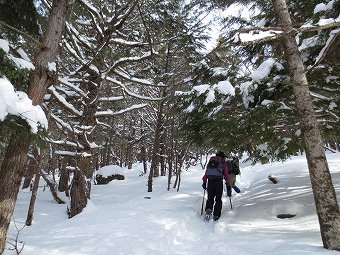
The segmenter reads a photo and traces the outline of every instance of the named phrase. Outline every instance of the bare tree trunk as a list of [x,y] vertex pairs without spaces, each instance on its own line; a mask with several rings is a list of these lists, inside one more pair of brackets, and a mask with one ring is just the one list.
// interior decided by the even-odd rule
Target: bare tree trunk
[[65,204],[65,202],[60,198],[59,198],[57,190],[57,186],[53,179],[51,181],[48,177],[48,174],[41,169],[40,172],[41,177],[43,177],[43,178],[48,186],[49,186],[51,193],[55,201],[59,204]]
[[176,188],[179,181],[180,176],[179,161],[179,156],[180,155],[176,154],[175,159],[175,170],[174,168],[175,172],[175,177],[176,175],[175,181],[173,187],[174,188]]
[[141,159],[143,164],[143,168],[144,174],[147,172],[147,166],[146,153],[146,149],[144,145],[144,143],[141,148]]
[[34,162],[34,164],[32,166],[34,167],[33,170],[35,174],[34,182],[32,190],[31,199],[30,201],[28,213],[26,221],[26,225],[29,226],[32,224],[34,209],[38,189],[39,185],[40,177],[40,168],[42,163],[43,157],[42,153],[36,145],[34,145],[32,150],[34,158],[32,159]]
[[147,157],[145,144],[144,127],[143,122],[143,118],[141,117],[140,121],[141,125],[141,129],[140,127],[141,133],[141,160],[143,164],[144,175],[145,174],[147,173]]
[[39,148],[36,146],[32,146],[32,157],[29,158],[29,162],[25,172],[24,174],[24,178],[25,177],[23,182],[22,189],[28,188],[30,185],[34,175],[38,166],[39,152]]
[[36,161],[34,157],[30,157],[25,171],[24,172],[24,180],[22,185],[22,189],[26,189],[26,188],[30,187],[30,185],[32,181],[34,175],[34,171],[36,163]]
[[40,177],[39,171],[37,168],[36,174],[34,179],[34,183],[32,191],[31,199],[30,201],[28,213],[26,221],[26,225],[29,226],[31,226],[33,218],[34,208],[37,195],[39,185]]
[[[28,88],[28,96],[32,101],[33,105],[38,105],[42,103],[47,89],[53,82],[54,78],[49,70],[48,64],[54,62],[58,52],[60,39],[63,32],[67,15],[68,5],[70,0],[54,0],[44,36],[39,51],[34,60],[35,70]],[[2,253],[5,247],[5,242],[8,228],[13,212],[18,193],[23,172],[27,159],[27,155],[30,142],[28,136],[16,134],[13,134],[6,151],[6,155],[0,170],[0,254]]]
[[161,138],[162,140],[162,142],[160,146],[160,155],[161,153],[160,162],[160,170],[161,176],[165,176],[166,174],[166,151],[165,138],[163,134]]
[[63,157],[61,161],[61,165],[59,170],[60,174],[59,180],[58,189],[59,192],[63,192],[67,190],[68,184],[69,176],[67,168],[66,157]]
[[[69,211],[69,217],[72,217],[80,213],[84,209],[87,204],[87,199],[90,199],[91,191],[91,182],[94,170],[93,159],[93,150],[91,147],[91,143],[93,140],[94,131],[96,127],[96,115],[99,91],[101,85],[102,79],[101,75],[96,71],[86,67],[86,73],[90,75],[84,80],[81,86],[86,89],[83,90],[88,91],[86,100],[84,98],[84,110],[80,120],[80,126],[86,126],[87,128],[83,130],[81,134],[76,134],[77,140],[82,146],[77,148],[77,165],[72,181],[70,194],[71,200]],[[88,130],[89,126],[91,130]]]
[[167,190],[169,191],[170,189],[172,176],[173,168],[173,161],[174,161],[173,159],[174,155],[173,150],[174,150],[173,146],[173,142],[172,141],[171,148],[169,148],[168,153],[168,183]]
[[299,115],[301,131],[307,158],[308,165],[311,181],[320,227],[323,244],[325,248],[340,251],[340,214],[336,196],[326,158],[322,140],[315,113],[305,73],[304,67],[296,41],[295,36],[286,2],[285,0],[272,0],[274,10],[280,26],[285,30],[284,41],[285,54],[292,82],[296,105],[297,110]]
[[69,216],[70,218],[82,212],[82,210],[86,207],[87,203],[87,193],[86,195],[87,184],[84,177],[83,173],[78,169],[75,170],[72,182],[71,188],[70,195],[72,199],[71,199],[69,211]]
[[5,242],[9,225],[10,223],[14,208],[17,198],[19,188],[25,165],[27,161],[27,154],[29,146],[29,141],[28,137],[22,134],[20,135],[15,132],[12,136],[8,146],[7,146],[4,160],[0,170],[0,238],[0,253],[1,255],[5,247]]
[[157,120],[155,134],[153,148],[152,154],[150,171],[148,179],[148,192],[152,192],[152,189],[153,177],[158,177],[159,175],[159,151],[160,147],[161,131],[163,124],[162,120],[163,108],[164,106],[162,101],[157,116]]

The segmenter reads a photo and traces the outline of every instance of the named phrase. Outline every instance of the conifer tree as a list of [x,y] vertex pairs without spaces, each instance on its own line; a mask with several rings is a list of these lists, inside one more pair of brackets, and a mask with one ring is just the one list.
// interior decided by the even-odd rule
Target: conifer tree
[[[0,220],[0,253],[2,253],[5,247],[6,235],[14,209],[25,165],[26,165],[28,149],[30,144],[29,131],[28,127],[24,125],[26,130],[17,131],[12,133],[9,143],[6,148],[6,152],[0,170],[0,211],[1,215]],[[27,94],[32,101],[33,105],[40,105],[43,101],[43,97],[47,89],[53,82],[53,77],[49,71],[48,63],[52,63],[58,54],[59,44],[65,24],[69,2],[68,0],[62,0],[58,1],[53,1],[48,23],[41,43],[42,47],[38,50],[34,61],[35,69],[29,84]]]
[[[328,249],[339,250],[340,227],[339,222],[339,209],[334,189],[328,167],[323,146],[327,139],[326,133],[338,136],[338,128],[335,124],[338,117],[337,96],[340,92],[336,89],[331,97],[328,92],[333,85],[339,82],[339,77],[332,72],[337,69],[334,60],[334,48],[338,48],[334,40],[338,32],[339,23],[335,19],[339,16],[335,9],[337,2],[331,2],[332,7],[320,6],[319,1],[301,2],[288,1],[290,9],[294,10],[290,16],[285,0],[273,0],[271,6],[269,2],[259,1],[242,1],[260,8],[260,15],[254,17],[261,19],[244,29],[240,28],[232,41],[246,46],[239,48],[241,54],[252,51],[251,59],[253,64],[253,69],[248,74],[240,76],[235,80],[234,86],[239,89],[242,98],[245,112],[238,110],[236,116],[232,114],[231,110],[237,109],[237,103],[230,106],[221,107],[218,114],[212,114],[219,103],[209,100],[216,87],[197,90],[194,86],[194,91],[200,91],[189,95],[183,105],[184,109],[201,114],[200,118],[204,120],[209,116],[212,123],[202,125],[201,129],[205,131],[209,142],[218,142],[213,138],[220,137],[221,132],[239,137],[233,133],[233,128],[239,127],[242,133],[247,139],[237,141],[245,145],[249,142],[249,150],[259,152],[258,158],[264,157],[274,159],[280,158],[280,153],[285,152],[282,158],[289,156],[294,150],[291,145],[296,144],[305,149],[307,158],[324,247]],[[264,32],[268,32],[265,36],[247,41],[245,35],[259,35]],[[226,138],[221,140],[216,146],[231,145]],[[321,22],[327,17],[332,18],[326,25]],[[225,95],[219,102],[231,101]],[[320,130],[324,131],[323,141]],[[224,1],[215,1],[222,5]],[[240,1],[225,1],[229,3]],[[326,80],[327,85],[322,87]],[[230,114],[226,116],[223,111]],[[331,82],[329,77],[334,77]],[[193,119],[198,119],[192,114]],[[308,15],[314,14],[312,18]]]

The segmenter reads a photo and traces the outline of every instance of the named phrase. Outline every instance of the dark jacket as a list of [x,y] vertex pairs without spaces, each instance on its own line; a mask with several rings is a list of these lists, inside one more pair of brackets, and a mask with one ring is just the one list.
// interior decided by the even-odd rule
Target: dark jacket
[[[222,160],[223,164],[223,177],[227,186],[230,186],[229,181],[228,168],[224,158],[222,157],[218,157]],[[202,179],[204,183],[207,182],[208,179],[207,172],[206,170],[205,173],[203,177],[202,178]]]

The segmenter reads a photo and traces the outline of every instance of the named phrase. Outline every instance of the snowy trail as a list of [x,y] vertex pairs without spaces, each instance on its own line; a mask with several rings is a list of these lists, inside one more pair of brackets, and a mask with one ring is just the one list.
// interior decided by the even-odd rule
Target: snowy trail
[[[289,162],[243,168],[242,176],[237,180],[243,193],[233,196],[233,210],[231,210],[229,201],[224,192],[222,214],[218,222],[204,222],[200,216],[203,192],[201,185],[202,170],[195,168],[183,172],[181,186],[178,192],[174,189],[167,191],[167,177],[155,178],[152,194],[146,191],[147,176],[139,176],[141,170],[137,166],[132,170],[125,170],[126,179],[122,181],[115,181],[107,185],[94,185],[91,200],[83,213],[71,219],[66,218],[66,205],[58,205],[52,201],[50,193],[40,188],[32,227],[24,227],[18,239],[26,244],[20,255],[194,255],[289,255],[334,255],[338,253],[323,249],[305,160],[301,156]],[[21,189],[10,231],[9,238],[16,236],[15,222],[19,228],[25,223],[30,193]],[[340,154],[332,155],[329,162],[338,196],[340,198]],[[297,213],[295,218],[283,220],[276,218],[277,213]],[[281,179],[279,184],[273,185],[267,179],[269,172]],[[6,250],[3,255],[15,255],[14,251]]]

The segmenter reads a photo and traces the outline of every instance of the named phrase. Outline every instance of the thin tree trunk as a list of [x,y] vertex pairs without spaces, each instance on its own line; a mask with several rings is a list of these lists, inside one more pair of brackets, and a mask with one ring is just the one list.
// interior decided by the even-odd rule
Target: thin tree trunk
[[31,199],[30,201],[28,213],[26,221],[26,225],[29,226],[32,224],[34,209],[38,189],[39,185],[40,177],[40,167],[42,163],[43,157],[42,153],[36,145],[34,145],[32,151],[34,158],[34,164],[32,165],[34,168],[33,170],[35,174],[34,182],[32,190]]
[[160,150],[161,157],[160,158],[160,170],[161,176],[165,176],[166,174],[166,154],[165,150],[164,137],[162,137],[163,142],[161,143]]
[[176,177],[175,180],[173,187],[174,188],[176,188],[177,184],[179,180],[179,176],[180,172],[178,171],[180,171],[178,167],[179,163],[178,165],[179,160],[179,156],[180,155],[176,154],[175,159],[175,164],[174,162],[175,167],[175,169],[174,167]]
[[305,73],[304,67],[296,41],[295,36],[286,2],[285,0],[272,0],[274,10],[280,26],[285,29],[284,42],[285,54],[292,82],[296,105],[297,110],[299,115],[301,131],[305,149],[314,197],[318,217],[320,226],[322,240],[325,248],[340,251],[340,214],[336,196],[326,158],[322,140],[315,113]]
[[36,173],[34,180],[34,184],[33,186],[31,198],[29,206],[28,215],[27,214],[26,224],[27,226],[31,226],[33,218],[35,203],[37,195],[39,185],[40,177],[39,170],[37,170]]
[[60,165],[61,165],[59,170],[60,172],[59,182],[58,189],[59,192],[65,192],[67,190],[68,186],[69,177],[69,173],[67,169],[67,158],[65,157],[63,157],[61,161],[62,161]]
[[34,174],[34,171],[36,163],[36,159],[34,157],[30,157],[25,171],[24,172],[24,180],[21,188],[24,189],[30,187]]
[[49,179],[47,173],[40,169],[40,174],[43,178],[48,186],[49,186],[51,193],[55,201],[59,204],[65,204],[65,202],[60,198],[59,198],[57,190],[57,186],[55,182],[54,181]]
[[173,147],[173,143],[172,141],[171,147],[168,151],[168,183],[167,190],[169,191],[170,189],[172,176],[173,168],[173,156],[174,158],[173,152],[174,148]]
[[159,154],[161,134],[161,130],[163,125],[162,121],[163,107],[163,102],[161,102],[160,108],[158,112],[157,119],[155,134],[153,148],[152,154],[150,171],[148,179],[148,192],[152,192],[152,189],[153,177],[158,177],[159,175]]
[[140,121],[141,125],[141,129],[140,127],[141,133],[141,160],[143,164],[144,175],[145,174],[147,173],[147,157],[145,145],[144,127],[143,122],[143,118],[142,115]]

